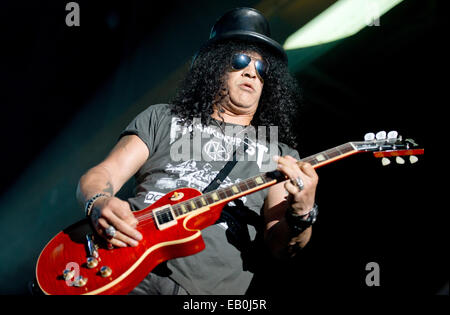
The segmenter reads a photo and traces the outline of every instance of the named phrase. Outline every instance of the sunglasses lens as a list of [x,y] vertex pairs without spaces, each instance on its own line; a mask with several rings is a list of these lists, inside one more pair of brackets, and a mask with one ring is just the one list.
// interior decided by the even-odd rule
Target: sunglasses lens
[[251,59],[249,56],[242,54],[235,54],[232,59],[232,65],[233,69],[238,70],[240,70],[248,66],[248,65],[251,61]]
[[256,70],[257,70],[259,75],[264,79],[266,75],[267,71],[267,65],[264,61],[258,60],[255,63]]

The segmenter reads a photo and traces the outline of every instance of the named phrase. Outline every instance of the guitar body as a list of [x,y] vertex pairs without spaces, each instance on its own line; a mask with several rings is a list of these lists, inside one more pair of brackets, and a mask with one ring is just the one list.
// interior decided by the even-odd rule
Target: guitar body
[[[205,247],[200,231],[216,222],[219,217],[224,204],[201,208],[194,212],[177,219],[177,224],[164,229],[160,230],[150,215],[153,210],[168,204],[175,204],[200,195],[200,191],[190,188],[177,189],[178,196],[184,196],[177,200],[173,200],[174,192],[170,192],[147,208],[134,212],[135,216],[141,219],[136,229],[144,236],[137,247],[129,247],[108,249],[105,242],[100,239],[95,233],[87,218],[74,224],[57,234],[44,248],[37,262],[36,271],[36,277],[38,285],[45,294],[60,295],[101,294],[127,294],[135,287],[160,263],[171,259],[195,254],[204,249]],[[86,262],[90,255],[87,246],[86,235],[94,235],[95,242],[98,246],[98,266],[89,269]],[[88,279],[86,284],[80,287],[73,285],[75,278],[79,275]],[[103,277],[100,272],[102,266],[107,266],[113,271],[109,276]],[[74,271],[74,278],[65,280],[62,273],[66,269]]]

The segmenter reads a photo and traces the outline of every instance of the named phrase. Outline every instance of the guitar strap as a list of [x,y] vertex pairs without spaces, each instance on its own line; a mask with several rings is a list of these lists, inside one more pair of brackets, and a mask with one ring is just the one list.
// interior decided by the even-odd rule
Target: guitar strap
[[[222,169],[217,175],[211,183],[204,189],[202,193],[206,193],[213,190],[217,189],[220,185],[225,179],[234,167],[235,166],[237,162],[236,158],[237,148],[233,151],[233,155],[232,160],[229,160]],[[243,143],[244,141],[244,154],[248,148],[247,137],[245,137]]]

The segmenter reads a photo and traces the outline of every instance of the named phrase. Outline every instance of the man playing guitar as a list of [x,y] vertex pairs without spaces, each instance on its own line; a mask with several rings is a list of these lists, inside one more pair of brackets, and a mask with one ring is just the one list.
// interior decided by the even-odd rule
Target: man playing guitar
[[[152,272],[130,294],[245,294],[253,275],[246,256],[257,233],[261,233],[267,246],[276,258],[288,257],[307,244],[311,236],[311,226],[317,214],[315,195],[318,177],[313,167],[307,163],[297,163],[299,157],[295,147],[294,122],[299,101],[297,85],[288,72],[286,54],[280,45],[271,39],[267,21],[257,10],[246,8],[230,10],[218,20],[212,29],[210,39],[199,51],[177,95],[170,104],[153,105],[136,117],[121,134],[120,140],[105,159],[81,176],[76,197],[85,207],[95,230],[114,248],[139,246],[143,235],[137,230],[138,220],[132,212],[149,206],[155,198],[179,187],[189,186],[203,191],[231,158],[232,147],[242,154],[239,142],[233,140],[246,133],[245,144],[247,158],[241,158],[222,182],[221,187],[237,183],[262,171],[261,161],[273,160],[278,171],[288,179],[270,187],[232,202],[224,208],[221,219],[201,232],[207,248],[194,255],[172,259],[167,262],[166,272]],[[276,152],[260,149],[258,141],[248,131],[263,126],[279,126],[275,146]],[[134,174],[137,182],[136,195],[125,201],[114,196]],[[174,160],[175,147],[190,144],[188,159]],[[262,229],[249,223],[248,218],[262,219]],[[252,153],[267,155],[262,158],[248,158]],[[191,136],[198,131],[202,136],[199,142]],[[231,133],[226,130],[240,130],[241,134]]]

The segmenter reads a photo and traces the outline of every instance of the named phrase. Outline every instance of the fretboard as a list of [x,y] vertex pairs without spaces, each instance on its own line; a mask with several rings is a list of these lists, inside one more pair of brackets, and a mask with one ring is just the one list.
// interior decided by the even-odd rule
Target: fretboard
[[176,216],[180,216],[203,207],[221,203],[225,201],[227,202],[254,192],[261,189],[268,187],[285,178],[279,171],[274,171],[258,175],[239,182],[235,184],[209,192],[180,203],[171,206]]
[[[286,178],[280,171],[274,171],[258,175],[239,182],[235,184],[209,192],[180,203],[172,205],[172,209],[177,217],[204,207],[210,206],[224,202],[228,202],[235,199],[265,188],[271,186],[276,183],[285,180]],[[310,163],[313,167],[318,167],[351,154],[357,151],[351,143],[347,143],[339,146],[302,159],[299,161]]]
[[300,160],[300,161],[309,163],[316,168],[342,158],[353,153],[356,153],[357,151],[353,145],[349,142],[328,150],[307,157]]

